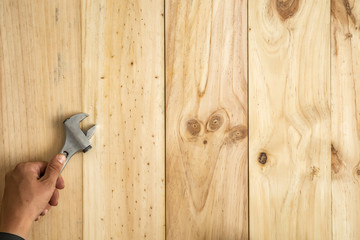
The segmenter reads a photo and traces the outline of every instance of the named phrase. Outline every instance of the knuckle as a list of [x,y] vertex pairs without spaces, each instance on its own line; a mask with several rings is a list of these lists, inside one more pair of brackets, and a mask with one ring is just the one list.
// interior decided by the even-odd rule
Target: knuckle
[[25,173],[23,172],[27,171],[31,169],[31,163],[27,162],[22,162],[18,164],[17,164],[14,170],[16,172]]
[[15,168],[16,171],[22,171],[25,167],[25,163],[23,162],[19,163],[18,163]]

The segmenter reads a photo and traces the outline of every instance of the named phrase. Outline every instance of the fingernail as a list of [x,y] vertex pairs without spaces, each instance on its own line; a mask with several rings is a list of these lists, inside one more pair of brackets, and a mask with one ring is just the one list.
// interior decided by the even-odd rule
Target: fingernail
[[62,164],[63,164],[65,160],[65,156],[62,154],[58,154],[57,156],[57,160]]
[[45,209],[44,212],[44,216],[48,211],[48,209]]

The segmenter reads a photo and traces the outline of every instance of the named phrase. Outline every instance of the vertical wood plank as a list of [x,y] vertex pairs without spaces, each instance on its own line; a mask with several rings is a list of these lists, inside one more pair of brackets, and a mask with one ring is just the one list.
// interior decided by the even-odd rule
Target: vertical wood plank
[[166,239],[248,239],[248,188],[247,161],[248,157],[247,120],[247,1],[238,0],[228,1],[190,1],[168,0],[166,4],[166,158]]
[[250,235],[252,239],[331,239],[331,159],[330,107],[330,1],[302,1],[261,0],[249,2],[249,137],[249,163]]
[[331,12],[331,64],[332,74],[331,82],[332,138],[332,207],[333,239],[360,239],[360,231],[359,227],[360,217],[360,193],[359,189],[360,175],[360,21],[360,1],[337,0],[333,0]]
[[[65,133],[61,122],[72,114],[81,110],[81,60],[80,9],[80,1],[67,0],[47,1],[37,0],[31,1],[5,0],[0,2],[0,167],[0,175],[4,176],[6,172],[12,170],[16,164],[22,161],[49,161],[62,147]],[[60,193],[59,206],[53,209],[37,223],[35,223],[29,239],[82,239],[82,156],[75,156],[69,163],[63,174],[66,186]],[[0,180],[0,194],[3,193],[4,181]]]
[[82,0],[82,16],[83,100],[84,108],[90,115],[90,119],[97,124],[98,128],[93,140],[93,149],[84,156],[84,239],[165,239],[165,199],[164,108],[164,5],[162,0],[149,1],[145,0],[133,1],[98,0],[94,1]]

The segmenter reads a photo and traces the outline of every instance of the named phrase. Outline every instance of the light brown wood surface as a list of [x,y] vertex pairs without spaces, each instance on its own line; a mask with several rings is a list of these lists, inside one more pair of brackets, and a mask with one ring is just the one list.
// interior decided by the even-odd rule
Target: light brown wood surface
[[122,1],[108,0],[0,0],[0,178],[0,200],[3,194],[5,173],[23,161],[48,161],[61,149],[65,136],[62,121],[78,111],[91,114],[81,125],[85,128],[97,123],[98,127],[92,141],[93,149],[87,153],[74,155],[63,174],[66,186],[60,193],[60,204],[33,226],[29,239],[59,239],[266,239],[360,239],[360,32],[360,0],[255,0],[204,1],[156,0]]
[[[89,113],[90,117],[83,122],[85,127],[96,123],[98,128],[93,140],[93,149],[83,157],[81,153],[73,157],[63,173],[67,188],[61,192],[60,205],[34,226],[30,239],[139,239],[144,238],[163,239],[165,235],[165,215],[164,104],[164,9],[162,1],[147,2],[115,1],[0,1],[1,39],[1,99],[0,127],[1,137],[1,176],[13,168],[18,162],[32,160],[48,160],[60,150],[64,140],[63,120],[73,114],[81,111]],[[1,194],[4,186],[1,180]]]
[[331,165],[330,83],[330,0],[314,1],[277,1],[259,0],[249,2],[249,188],[250,236],[254,239],[331,239]]
[[247,29],[246,1],[194,1],[190,2],[173,0],[166,2],[166,140],[166,235],[168,239],[248,239],[248,222],[247,195],[248,190],[247,175],[247,54]]
[[360,193],[359,189],[360,177],[360,31],[360,1],[337,0],[332,2],[331,17],[331,71],[332,75],[331,88],[331,97],[332,143],[331,147],[332,153],[332,226],[333,239],[360,239],[360,230],[359,226],[360,220]]
[[[1,171],[0,192],[3,193],[4,173],[14,168],[16,164],[22,161],[48,161],[61,149],[64,139],[63,119],[81,110],[82,93],[81,88],[81,45],[80,22],[80,1],[67,0],[51,1],[29,1],[5,0],[0,2],[0,145]],[[61,191],[61,204],[50,211],[47,217],[35,223],[29,239],[70,239],[82,239],[82,188],[82,155],[76,155],[69,163],[63,174],[64,179],[66,179],[66,190]]]
[[165,202],[164,109],[164,11],[163,1],[99,1],[82,1],[82,73],[83,109],[89,113],[98,126],[94,140],[94,149],[85,155],[84,164],[84,239],[165,239]]
[[83,107],[98,126],[97,133],[94,139],[94,149],[84,157],[84,239],[165,239],[165,180],[164,168],[165,164],[164,147],[164,32],[163,2],[159,0],[150,2],[146,1],[100,1],[82,1],[82,57],[83,61],[82,74]]

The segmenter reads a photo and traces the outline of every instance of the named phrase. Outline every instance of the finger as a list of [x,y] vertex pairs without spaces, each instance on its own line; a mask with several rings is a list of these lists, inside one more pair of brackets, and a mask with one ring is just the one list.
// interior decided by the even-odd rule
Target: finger
[[57,180],[66,158],[65,157],[63,154],[58,154],[50,161],[46,168],[44,176],[41,179],[44,181],[46,181],[50,182],[55,188]]
[[49,202],[50,205],[52,206],[56,206],[58,205],[59,193],[59,192],[56,188]]
[[61,175],[57,180],[56,187],[58,189],[63,189],[65,186],[64,181]]
[[50,204],[47,204],[46,208],[41,212],[40,216],[43,216],[50,210],[51,206]]

